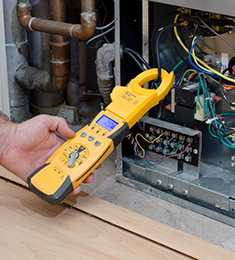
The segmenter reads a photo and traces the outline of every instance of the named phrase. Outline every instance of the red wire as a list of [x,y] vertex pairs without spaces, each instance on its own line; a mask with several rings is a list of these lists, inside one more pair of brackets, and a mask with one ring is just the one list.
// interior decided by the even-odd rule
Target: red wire
[[177,156],[182,154],[186,152],[187,148],[192,144],[190,143],[189,143],[184,150],[183,152],[182,150],[182,152],[178,154],[174,154],[172,155],[166,156],[160,159],[154,159],[142,157],[138,154],[139,157],[145,160],[154,161],[159,161],[165,159],[163,158],[168,158]]

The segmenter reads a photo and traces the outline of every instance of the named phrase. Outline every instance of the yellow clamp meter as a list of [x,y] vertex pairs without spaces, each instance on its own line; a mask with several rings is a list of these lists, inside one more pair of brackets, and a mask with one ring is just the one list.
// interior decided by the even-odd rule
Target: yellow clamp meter
[[143,85],[149,81],[157,79],[158,75],[158,69],[150,69],[140,73],[136,78],[132,79],[127,87],[117,86],[113,89],[111,96],[112,102],[102,111],[98,114],[92,122],[77,132],[75,137],[65,142],[47,161],[47,162],[31,174],[27,179],[30,189],[43,199],[54,205],[60,204],[98,165],[107,158],[114,149],[125,137],[129,133],[129,129],[151,108],[159,103],[159,101],[165,97],[170,90],[173,83],[174,72],[168,74],[165,70],[161,70],[162,74],[161,83],[157,90],[141,88]]

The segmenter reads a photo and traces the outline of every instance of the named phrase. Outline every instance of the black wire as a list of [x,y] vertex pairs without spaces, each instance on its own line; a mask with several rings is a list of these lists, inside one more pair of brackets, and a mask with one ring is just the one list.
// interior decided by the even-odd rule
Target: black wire
[[[214,120],[211,123],[211,132],[216,136],[219,138],[224,138],[229,136],[234,133],[234,130],[228,127],[218,118],[217,117],[216,122],[220,124],[220,127],[217,127]],[[211,96],[210,93],[211,92],[205,74],[201,73],[203,84],[206,91],[206,96],[209,97]],[[212,103],[206,100],[205,101],[205,102],[209,102],[208,109],[209,120],[210,119],[212,119],[214,114],[213,111],[214,109]]]
[[[222,83],[223,79],[224,78],[220,77],[219,82],[219,88],[222,95],[224,99],[230,106],[235,107],[235,103],[234,105],[230,100],[229,101],[225,94],[224,87],[223,89]],[[227,68],[221,73],[224,74],[229,70],[232,68]]]
[[152,32],[151,39],[151,49],[153,61],[154,67],[157,67],[155,55],[155,48],[154,50],[155,42],[155,35],[159,28],[162,23],[172,16],[174,16],[178,14],[178,12],[174,12],[170,13],[165,16],[159,21],[155,27]]
[[180,26],[182,24],[178,23],[172,23],[174,24],[170,24],[166,26],[161,30],[157,36],[156,43],[156,53],[157,63],[158,73],[158,77],[157,82],[160,82],[161,80],[161,64],[160,57],[159,44],[160,38],[165,31],[176,26]]
[[149,65],[145,59],[137,52],[129,48],[125,47],[124,51],[125,49],[126,51],[131,53],[135,55],[139,60],[143,62],[143,64],[148,68],[146,69],[151,69],[150,65]]
[[125,49],[122,51],[127,54],[128,56],[129,54],[129,56],[137,65],[140,69],[141,71],[145,71],[145,70],[142,65],[136,57],[130,52]]
[[[143,57],[137,52],[129,48],[125,47],[124,50],[124,52],[128,54],[128,55],[132,55],[130,56],[136,63],[137,60],[136,59],[134,60],[135,57],[133,55],[135,55],[137,59],[138,58],[141,62],[145,63],[143,64],[148,68],[146,69],[151,69],[150,65],[149,65]],[[151,80],[151,85],[150,89],[153,89],[156,84],[154,83],[158,83],[154,80],[152,82]],[[143,68],[142,66],[143,70],[146,70]],[[139,64],[141,63],[139,63],[138,66],[140,66]]]
[[186,63],[184,64],[187,64],[188,67],[190,65],[191,66],[190,62],[186,59],[184,58],[186,57],[183,57],[178,48],[176,45],[175,38],[176,40],[174,32],[172,29],[172,44],[174,48],[178,55],[181,59],[182,60]]
[[190,49],[192,47],[193,43],[193,39],[195,38],[197,30],[198,30],[199,22],[197,22],[196,27],[195,25],[193,36],[192,34],[192,39],[190,45]]
[[203,21],[200,17],[198,18],[201,23],[205,26],[208,28],[206,29],[208,29],[215,35],[216,35],[224,41],[231,47],[235,50],[235,46],[232,44],[226,39],[214,30],[207,24],[205,23],[207,22]]

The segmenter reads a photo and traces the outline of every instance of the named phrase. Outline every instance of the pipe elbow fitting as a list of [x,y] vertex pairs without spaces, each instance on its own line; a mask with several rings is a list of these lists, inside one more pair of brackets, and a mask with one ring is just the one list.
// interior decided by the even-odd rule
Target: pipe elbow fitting
[[81,24],[76,25],[71,28],[71,37],[76,38],[83,41],[87,40],[93,36],[96,30],[96,13],[94,12],[83,12],[81,15]]
[[29,1],[18,0],[17,3],[17,14],[18,20],[22,27],[27,30],[30,30],[30,21],[32,17],[31,14],[31,10],[30,12],[31,5]]

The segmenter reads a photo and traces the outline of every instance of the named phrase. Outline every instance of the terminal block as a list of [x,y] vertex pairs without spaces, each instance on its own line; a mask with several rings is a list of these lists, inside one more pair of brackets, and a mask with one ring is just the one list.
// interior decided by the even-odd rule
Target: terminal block
[[146,151],[151,151],[149,152],[159,154],[162,156],[167,155],[172,155],[179,154],[176,156],[170,156],[170,158],[198,167],[200,162],[201,148],[201,132],[187,127],[183,127],[175,124],[160,120],[151,118],[142,118],[141,123],[143,124],[144,136],[149,142],[143,141],[143,146]]

